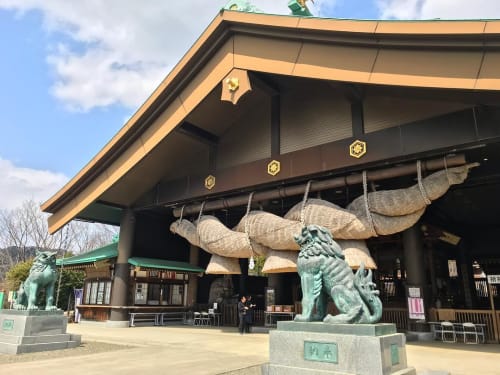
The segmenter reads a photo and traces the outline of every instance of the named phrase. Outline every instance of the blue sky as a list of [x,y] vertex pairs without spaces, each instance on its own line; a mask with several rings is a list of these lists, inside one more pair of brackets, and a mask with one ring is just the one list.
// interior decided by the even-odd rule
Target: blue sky
[[[30,0],[0,0],[0,130],[0,209],[18,207],[24,200],[33,199],[41,202],[49,198],[83,167],[112,137],[183,55],[227,0],[184,0],[178,4],[161,0],[108,0],[104,1]],[[500,18],[500,2],[485,0],[317,0],[311,8],[315,14],[324,17],[371,19],[468,18]],[[268,13],[287,14],[287,0],[256,0],[251,2]]]

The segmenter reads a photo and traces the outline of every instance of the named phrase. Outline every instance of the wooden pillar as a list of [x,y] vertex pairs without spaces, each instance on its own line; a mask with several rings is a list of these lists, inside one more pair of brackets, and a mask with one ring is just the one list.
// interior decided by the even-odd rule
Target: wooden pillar
[[241,274],[239,276],[239,298],[243,295],[247,295],[248,294],[247,289],[248,266],[248,259],[244,258],[240,258],[239,261],[241,270]]
[[418,223],[403,232],[403,242],[405,261],[407,275],[407,285],[424,286],[425,282],[424,255],[423,250],[422,236],[419,225]]
[[120,326],[128,326],[128,310],[122,307],[128,306],[128,297],[130,285],[130,270],[128,261],[132,254],[135,225],[135,216],[131,209],[125,210],[120,223],[120,233],[118,245],[118,254],[114,270],[114,275],[111,294],[111,312],[109,320],[113,325]]
[[279,305],[284,303],[283,302],[283,275],[279,273],[268,274],[268,286],[269,288],[273,288],[275,292],[275,304]]
[[[193,306],[197,302],[198,282],[198,276],[195,274],[189,274],[189,278],[187,292],[187,306]],[[190,245],[189,263],[196,266],[198,265],[199,255],[199,248],[193,245]]]
[[[420,298],[424,298],[424,308],[427,309],[432,306],[430,306],[428,286],[426,280],[426,273],[424,260],[423,241],[419,222],[417,224],[402,232],[404,252],[406,273],[406,289],[407,297],[410,297],[408,287],[418,288],[420,291]],[[421,327],[416,327],[414,328],[418,329]]]
[[460,275],[462,282],[464,292],[465,306],[470,309],[477,307],[477,297],[475,291],[475,287],[473,275],[472,261],[467,251],[466,244],[463,239],[462,239],[458,245],[458,259],[459,265]]

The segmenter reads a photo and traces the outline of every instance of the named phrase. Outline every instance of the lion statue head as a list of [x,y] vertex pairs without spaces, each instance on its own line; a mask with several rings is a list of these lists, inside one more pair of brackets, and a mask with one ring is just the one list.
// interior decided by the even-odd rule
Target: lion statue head
[[37,251],[31,268],[30,273],[42,271],[48,267],[55,270],[56,268],[56,258],[57,252],[47,251]]
[[316,225],[307,225],[309,226],[304,226],[300,234],[294,237],[296,242],[298,243],[301,249],[298,257],[304,258],[315,257],[322,255],[326,257],[335,257],[344,260],[345,258],[341,248],[333,239],[329,230],[323,227]]

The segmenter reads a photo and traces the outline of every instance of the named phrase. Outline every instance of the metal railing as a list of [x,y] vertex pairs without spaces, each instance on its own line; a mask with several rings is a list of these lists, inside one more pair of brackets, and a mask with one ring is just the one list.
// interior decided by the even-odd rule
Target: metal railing
[[405,308],[387,308],[383,307],[382,317],[380,322],[387,323],[394,323],[399,331],[404,331],[408,330],[408,310]]
[[[238,326],[239,322],[237,307],[237,304],[225,304],[221,306],[222,318],[222,324],[226,326]],[[253,325],[264,326],[265,320],[264,310],[253,309]]]

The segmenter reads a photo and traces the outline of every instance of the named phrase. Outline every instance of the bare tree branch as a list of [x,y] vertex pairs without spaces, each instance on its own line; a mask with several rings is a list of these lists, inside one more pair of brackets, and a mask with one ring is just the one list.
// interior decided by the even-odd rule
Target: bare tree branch
[[76,254],[94,249],[105,245],[111,242],[114,235],[118,232],[118,228],[100,224],[94,224],[78,221],[73,221],[69,223],[54,235],[49,234],[47,221],[48,215],[41,212],[39,204],[31,199],[23,203],[21,207],[10,210],[0,210],[0,280],[2,279],[6,271],[18,262],[25,261],[31,257],[35,249],[39,249],[56,251],[61,255],[69,252]]

